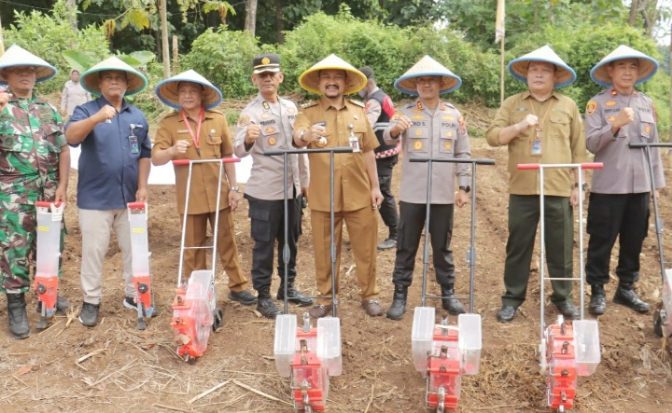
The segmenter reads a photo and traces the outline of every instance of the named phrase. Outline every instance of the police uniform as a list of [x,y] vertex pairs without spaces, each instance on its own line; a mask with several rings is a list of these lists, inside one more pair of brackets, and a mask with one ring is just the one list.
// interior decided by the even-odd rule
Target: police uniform
[[[588,102],[586,110],[587,149],[595,155],[595,162],[603,162],[603,169],[594,171],[592,181],[588,214],[587,231],[590,235],[586,265],[586,277],[588,284],[608,284],[611,250],[618,236],[620,240],[619,259],[616,273],[621,283],[634,283],[639,279],[640,257],[643,241],[647,234],[650,211],[649,205],[651,186],[648,161],[645,150],[638,148],[629,148],[629,142],[659,143],[655,109],[652,100],[641,92],[633,91],[631,95],[622,95],[614,87],[602,91]],[[651,148],[655,188],[665,187],[665,181],[659,148]],[[611,134],[612,123],[621,110],[628,107],[635,111],[634,121],[620,128],[616,134]]]
[[[357,280],[361,290],[361,297],[363,301],[375,299],[379,293],[376,277],[377,212],[372,208],[371,189],[363,153],[373,150],[379,145],[366,116],[363,104],[345,99],[343,108],[337,109],[330,105],[327,98],[323,97],[304,106],[300,110],[294,125],[296,130],[307,130],[314,124],[322,124],[326,129],[327,147],[336,147],[349,146],[349,137],[353,134],[357,137],[361,152],[334,155],[334,213],[335,217],[334,236],[336,247],[336,289],[339,285],[340,259],[342,232],[342,222],[346,224],[356,265]],[[314,153],[309,155],[310,165],[310,202],[317,284],[317,288],[320,296],[332,296],[331,283],[330,234],[330,153]],[[324,305],[331,304],[331,298],[317,300]],[[308,148],[318,148],[317,143],[313,141]]]
[[[412,120],[412,126],[395,139],[401,139],[403,156],[400,201],[399,235],[393,281],[395,285],[406,287],[411,285],[416,255],[426,215],[427,183],[428,163],[411,163],[410,159],[417,158],[450,159],[455,158],[470,158],[470,145],[465,122],[459,111],[452,104],[441,102],[435,110],[425,107],[421,100],[417,99],[401,108],[395,115],[395,119],[403,115]],[[459,186],[470,186],[470,169],[468,164],[434,163],[432,167],[432,186],[430,204],[430,232],[437,283],[443,286],[453,285],[455,281],[453,255],[450,245],[452,237],[455,189],[453,176],[457,176]],[[393,122],[383,134],[386,141],[393,141],[390,131],[397,122]]]
[[[252,156],[253,164],[250,177],[246,185],[245,196],[249,203],[249,216],[251,220],[251,235],[255,242],[253,253],[252,273],[253,287],[257,290],[270,286],[273,267],[274,243],[278,239],[278,274],[283,280],[284,266],[281,258],[284,245],[284,156],[263,156],[264,151],[276,149],[293,149],[292,142],[293,125],[298,112],[296,105],[288,99],[279,98],[276,104],[266,101],[260,93],[242,110],[238,123],[234,145],[234,150],[237,157]],[[308,159],[306,154],[291,154],[287,156],[288,223],[289,233],[287,238],[290,251],[287,279],[292,284],[296,274],[297,243],[300,225],[299,219],[301,188],[309,185]],[[252,124],[259,125],[261,129],[260,136],[250,147],[245,142],[247,126]]]
[[[174,159],[219,159],[233,155],[233,146],[225,116],[221,112],[213,110],[205,110],[200,132],[199,151],[197,150],[181,112],[172,113],[163,118],[159,124],[152,153],[172,147],[179,140],[187,140],[191,143],[185,154],[180,154]],[[189,209],[186,216],[187,221],[185,239],[185,246],[205,246],[207,235],[207,222],[214,226],[217,207],[217,192],[220,167],[218,163],[193,164],[189,200]],[[224,176],[221,183],[217,248],[224,269],[229,277],[228,286],[233,293],[247,290],[248,283],[240,268],[237,246],[234,237],[235,232],[233,214],[228,202],[229,185]],[[188,166],[175,166],[177,207],[180,217],[184,220]],[[185,250],[184,265],[184,273],[188,276],[195,270],[206,268],[206,249]],[[197,133],[197,121],[186,115],[190,128]]]

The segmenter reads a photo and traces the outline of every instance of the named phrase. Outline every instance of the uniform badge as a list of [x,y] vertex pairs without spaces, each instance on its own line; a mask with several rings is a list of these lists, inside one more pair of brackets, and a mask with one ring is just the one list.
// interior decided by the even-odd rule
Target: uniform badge
[[270,114],[266,112],[265,112],[261,114],[261,118],[262,118],[266,119],[270,117]]
[[454,135],[455,134],[451,131],[448,131],[446,134],[447,137],[452,138]]
[[290,107],[288,108],[287,109],[288,113],[292,114],[296,112],[295,108],[291,107]]
[[250,116],[248,115],[241,115],[239,118],[238,122],[238,126],[242,127],[246,126],[249,122],[250,120]]
[[186,129],[179,129],[176,131],[177,133],[178,134],[188,133],[188,130]]
[[421,101],[419,99],[417,102],[417,107],[419,110],[423,110],[423,105]]
[[449,122],[454,121],[454,118],[448,115],[444,117],[443,116],[442,120],[449,121]]
[[420,136],[422,135],[422,131],[420,129],[416,129],[415,134],[416,136]]
[[611,89],[611,96],[615,96],[614,97],[618,96],[618,93],[616,89]]
[[417,151],[422,149],[423,145],[422,141],[418,141],[420,140],[416,141],[415,141],[413,145],[414,150],[416,150]]
[[211,129],[210,133],[213,134],[217,133],[216,132],[216,130],[215,129]]
[[451,150],[452,148],[452,141],[449,140],[445,142],[444,146],[446,150]]
[[270,59],[267,57],[263,57],[261,63],[264,65],[268,65],[270,63]]
[[440,110],[442,111],[446,111],[446,107],[444,102],[441,102],[440,105]]
[[264,109],[269,110],[270,108],[270,106],[267,101],[264,101],[262,105],[263,105]]
[[425,116],[419,115],[416,115],[412,116],[412,119],[420,120],[424,120],[425,118]]
[[458,122],[460,126],[460,133],[463,135],[467,135],[467,130],[466,123],[463,116],[461,116],[458,118]]
[[587,104],[586,108],[586,112],[588,115],[592,115],[595,111],[597,107],[597,103],[594,101],[589,101]]
[[647,133],[649,133],[651,128],[650,125],[647,125],[645,128],[645,133],[649,134]]
[[616,118],[615,116],[611,116],[607,118],[608,123],[609,122],[613,122]]
[[270,126],[265,129],[265,133],[269,134],[275,132],[276,130],[276,128],[274,126]]
[[412,109],[411,112],[416,113],[422,113],[425,111],[421,109]]
[[275,136],[272,136],[268,138],[268,143],[270,146],[274,146],[275,145],[277,141]]
[[610,101],[612,100],[608,101],[604,104],[607,106],[612,107],[610,106],[615,106],[616,104],[616,102],[614,101]]

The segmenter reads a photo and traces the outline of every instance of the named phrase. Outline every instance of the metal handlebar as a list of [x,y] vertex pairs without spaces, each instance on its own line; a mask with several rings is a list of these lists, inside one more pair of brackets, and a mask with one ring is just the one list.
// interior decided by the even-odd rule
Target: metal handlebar
[[520,170],[538,170],[542,168],[575,168],[579,167],[584,170],[591,169],[603,169],[603,163],[599,162],[594,162],[592,163],[570,164],[518,164],[517,169]]
[[186,166],[190,164],[205,163],[235,163],[240,162],[240,158],[224,158],[220,159],[201,159],[197,160],[185,159],[172,160],[173,165],[178,166]]

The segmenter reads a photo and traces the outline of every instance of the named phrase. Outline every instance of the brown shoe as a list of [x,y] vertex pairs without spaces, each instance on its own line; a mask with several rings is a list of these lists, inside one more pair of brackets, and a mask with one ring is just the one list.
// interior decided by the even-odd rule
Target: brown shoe
[[318,319],[316,318],[321,318],[331,314],[332,310],[332,304],[326,305],[318,304],[309,310],[309,315],[313,318]]
[[382,308],[379,304],[377,300],[373,299],[369,300],[364,300],[361,302],[362,306],[367,314],[372,317],[375,317],[380,316],[384,313]]

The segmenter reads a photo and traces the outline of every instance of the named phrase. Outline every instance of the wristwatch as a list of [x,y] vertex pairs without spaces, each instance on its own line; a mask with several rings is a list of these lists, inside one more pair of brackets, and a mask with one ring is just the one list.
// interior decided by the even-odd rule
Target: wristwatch
[[[586,182],[584,182],[581,186],[582,191],[586,191],[588,186]],[[577,188],[579,186],[576,182],[575,184],[573,184],[572,188]]]
[[239,193],[240,191],[240,190],[239,186],[233,186],[229,188],[231,189],[229,190]]
[[469,187],[471,186],[459,186],[460,191],[461,190],[463,190],[467,193],[469,193],[471,188]]

